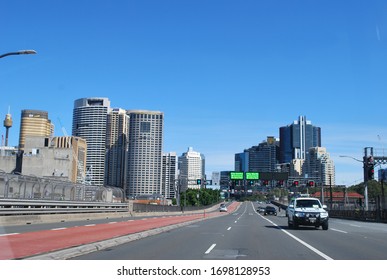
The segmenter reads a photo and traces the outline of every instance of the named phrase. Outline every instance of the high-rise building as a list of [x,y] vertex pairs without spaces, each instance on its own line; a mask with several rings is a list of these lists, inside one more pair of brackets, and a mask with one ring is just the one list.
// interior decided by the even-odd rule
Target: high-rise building
[[105,182],[105,164],[106,142],[106,138],[107,116],[110,111],[110,102],[108,98],[103,98],[93,97],[91,98],[83,98],[76,100],[75,99],[73,112],[72,135],[85,139],[87,143],[87,163],[86,167],[87,171],[87,179],[92,185],[99,186],[103,186]]
[[211,178],[212,182],[212,185],[216,186],[220,186],[220,176],[221,176],[219,171],[213,171],[212,174]]
[[205,160],[203,155],[198,152],[194,151],[192,147],[190,147],[187,152],[182,154],[178,159],[179,179],[181,186],[181,191],[187,190],[188,188],[197,189],[201,187],[201,185],[196,183],[198,179],[203,180],[205,179],[204,164]]
[[269,136],[266,141],[264,141],[257,146],[254,146],[250,148],[245,150],[245,152],[248,156],[248,170],[242,170],[240,171],[261,172],[276,172],[277,170],[278,159],[279,149],[279,142],[274,138],[276,137]]
[[321,147],[321,128],[312,125],[310,121],[307,120],[305,116],[299,116],[298,121],[294,121],[291,125],[280,127],[279,131],[280,133],[280,163],[288,163],[295,159],[301,159],[305,160],[308,152],[310,148],[315,147]]
[[327,151],[325,147],[315,147],[309,149],[309,155],[305,165],[304,172],[304,177],[311,179],[309,180],[314,180],[316,184],[320,185],[322,184],[326,186],[330,185],[335,186],[335,167],[333,161],[330,157],[330,155]]
[[234,159],[234,170],[238,172],[248,172],[249,170],[249,152],[247,151],[242,152],[244,153],[239,153],[235,154]]
[[106,184],[110,186],[121,187],[119,188],[125,189],[126,183],[127,158],[128,146],[129,124],[129,117],[124,109],[113,109],[108,113],[107,120],[106,147],[106,165],[105,172]]
[[177,198],[177,195],[176,190],[177,192],[175,181],[176,183],[177,175],[177,156],[175,152],[170,152],[172,153],[164,153],[163,156],[163,161],[162,182],[162,193],[161,193],[165,198],[169,199],[173,198]]
[[22,110],[21,115],[21,120],[19,140],[19,149],[23,151],[25,146],[25,138],[28,136],[52,137],[54,133],[54,126],[48,118],[48,112],[44,111],[36,110]]
[[129,139],[127,179],[127,195],[130,197],[142,195],[162,194],[162,166],[163,134],[164,116],[162,112],[157,111],[135,110],[128,110],[127,114],[129,117]]

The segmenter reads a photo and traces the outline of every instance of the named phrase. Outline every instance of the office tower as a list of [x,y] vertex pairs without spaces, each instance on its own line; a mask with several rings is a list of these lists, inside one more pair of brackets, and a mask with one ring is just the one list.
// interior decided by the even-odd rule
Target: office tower
[[129,123],[129,117],[124,109],[113,109],[108,113],[107,120],[106,147],[106,161],[105,176],[107,185],[112,186],[119,187],[125,190],[126,182],[126,174],[128,145]]
[[89,181],[91,185],[99,186],[103,186],[105,182],[104,175],[105,177],[105,164],[106,142],[106,138],[107,116],[110,111],[110,102],[108,98],[82,98],[74,101],[73,117],[72,132],[73,136],[81,137],[87,141],[87,152],[86,175],[87,181]]
[[139,195],[161,194],[162,181],[162,153],[164,116],[162,112],[155,111],[135,110],[128,110],[127,114],[129,117],[129,139],[127,181],[127,196],[132,197]]
[[245,150],[244,153],[248,155],[248,170],[244,170],[242,171],[259,172],[276,172],[277,165],[279,160],[279,142],[273,137],[271,136],[257,146],[254,146],[250,148]]
[[248,172],[249,170],[249,155],[248,151],[244,151],[246,152],[235,154],[234,159],[234,171],[241,172]]
[[211,179],[212,181],[212,185],[219,186],[220,186],[220,172],[216,171],[215,171],[213,172],[212,173]]
[[178,186],[174,183],[176,183],[177,175],[177,156],[175,152],[170,152],[172,153],[164,153],[163,156],[162,187],[162,193],[161,193],[165,198],[169,199],[173,198],[177,198],[177,192],[176,194],[177,189],[174,189]]
[[181,191],[185,191],[189,188],[198,189],[202,186],[197,184],[197,179],[205,179],[204,168],[203,169],[204,157],[198,152],[194,151],[192,147],[190,147],[187,152],[182,154],[178,159],[179,178],[181,186]]
[[19,150],[24,150],[25,142],[25,138],[28,136],[52,137],[54,132],[54,126],[48,118],[48,112],[44,111],[36,110],[22,110],[21,115],[21,120],[19,140]]
[[298,121],[294,121],[291,125],[280,127],[280,163],[290,163],[294,159],[301,159],[305,160],[308,152],[310,148],[315,147],[321,147],[321,128],[313,126],[310,121],[307,121],[305,116],[300,116]]
[[330,185],[335,186],[335,167],[333,161],[330,157],[330,153],[327,153],[326,148],[322,147],[315,147],[309,149],[309,155],[306,161],[305,167],[304,174],[307,174],[306,178],[315,181],[315,184],[328,186]]

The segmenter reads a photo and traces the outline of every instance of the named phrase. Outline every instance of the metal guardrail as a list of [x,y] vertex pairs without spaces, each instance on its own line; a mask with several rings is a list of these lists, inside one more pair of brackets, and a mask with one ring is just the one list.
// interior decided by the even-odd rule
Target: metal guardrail
[[0,199],[0,216],[11,215],[22,215],[45,214],[62,214],[85,213],[95,213],[118,212],[129,212],[129,203],[117,203],[72,201],[32,200],[8,199]]

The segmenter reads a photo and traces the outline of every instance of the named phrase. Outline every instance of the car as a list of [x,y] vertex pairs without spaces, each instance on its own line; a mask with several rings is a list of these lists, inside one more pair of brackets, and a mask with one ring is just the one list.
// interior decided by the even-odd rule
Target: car
[[289,204],[287,212],[288,216],[288,224],[289,228],[298,229],[299,225],[308,226],[313,226],[318,229],[321,226],[323,230],[328,230],[329,224],[329,216],[326,205],[322,205],[319,199],[310,197],[300,197],[297,198]]
[[264,215],[275,215],[275,216],[277,215],[277,211],[275,207],[273,206],[266,206],[265,208]]
[[219,208],[219,211],[222,212],[227,212],[228,210],[225,204],[221,204]]
[[265,212],[265,208],[267,207],[261,206],[259,208],[258,206],[257,212],[260,213],[264,213]]

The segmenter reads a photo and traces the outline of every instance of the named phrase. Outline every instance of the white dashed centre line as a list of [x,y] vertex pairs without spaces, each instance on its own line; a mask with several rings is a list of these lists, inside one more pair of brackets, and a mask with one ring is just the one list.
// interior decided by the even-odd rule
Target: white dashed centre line
[[216,244],[214,244],[204,253],[206,254],[210,254],[211,251],[215,248]]

